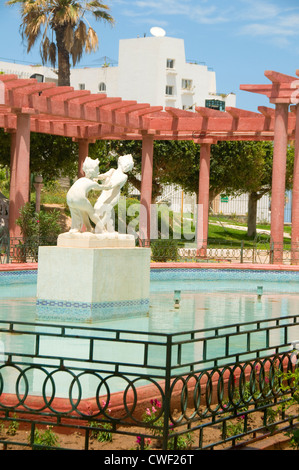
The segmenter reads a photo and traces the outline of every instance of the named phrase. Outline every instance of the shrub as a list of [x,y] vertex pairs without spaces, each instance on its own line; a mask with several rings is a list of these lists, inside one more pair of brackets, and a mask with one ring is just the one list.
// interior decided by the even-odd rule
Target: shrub
[[25,242],[37,242],[43,244],[52,244],[56,241],[57,237],[61,231],[59,220],[60,213],[57,210],[49,211],[40,210],[40,213],[35,212],[34,204],[30,203],[26,203],[20,210],[20,216],[15,223],[21,227],[21,232]]
[[176,261],[178,258],[178,241],[174,240],[160,239],[151,243],[152,256],[152,260],[157,262]]
[[[35,429],[34,434],[34,445],[38,446],[51,447],[59,447],[59,440],[57,436],[52,430],[52,426],[47,426],[47,429],[43,432],[42,432],[37,429]],[[30,435],[29,440],[31,440],[31,436]]]
[[58,210],[48,211],[41,210],[38,214],[35,210],[34,204],[30,203],[26,203],[20,210],[20,216],[15,222],[20,226],[23,239],[16,247],[17,254],[16,257],[21,262],[26,262],[27,257],[33,258],[36,262],[38,257],[38,247],[41,245],[56,245],[58,235],[62,231],[58,221],[60,214]]

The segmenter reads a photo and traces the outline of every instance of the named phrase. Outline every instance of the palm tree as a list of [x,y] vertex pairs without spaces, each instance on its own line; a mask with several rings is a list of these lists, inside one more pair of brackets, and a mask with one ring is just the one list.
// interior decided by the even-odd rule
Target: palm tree
[[[73,66],[80,60],[84,52],[89,53],[98,49],[98,37],[95,31],[89,24],[86,16],[89,14],[97,20],[104,20],[111,24],[115,23],[112,17],[108,12],[109,7],[97,0],[89,1],[63,0],[8,0],[7,5],[21,4],[21,11],[22,23],[20,27],[22,38],[27,44],[27,53],[31,50],[39,37],[41,36],[40,48],[40,52],[43,64],[50,62],[54,68],[58,56],[58,86],[70,86],[70,58],[72,58]],[[55,32],[56,42],[53,37],[53,32]]]

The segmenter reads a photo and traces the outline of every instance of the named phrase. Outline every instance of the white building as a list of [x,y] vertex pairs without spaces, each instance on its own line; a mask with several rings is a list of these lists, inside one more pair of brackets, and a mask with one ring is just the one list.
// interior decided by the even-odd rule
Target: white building
[[[132,39],[120,40],[119,49],[118,65],[107,62],[100,66],[89,68],[88,67],[71,69],[71,85],[76,89],[84,89],[89,90],[93,93],[104,93],[111,97],[120,97],[125,100],[135,100],[141,103],[148,103],[153,106],[173,107],[185,109],[195,110],[195,106],[208,107],[224,110],[226,106],[236,106],[236,97],[234,93],[218,94],[216,86],[216,73],[204,64],[186,62],[184,40],[163,36],[152,36]],[[35,78],[40,81],[49,82],[57,82],[57,74],[52,68],[39,65],[27,65],[0,61],[0,72],[15,74],[20,78]]]
[[20,64],[16,62],[6,62],[0,61],[0,74],[2,73],[9,74],[13,74],[18,76],[18,78],[25,79],[34,78],[38,80],[36,81],[43,82],[51,82],[58,83],[57,75],[54,70],[49,67],[44,66],[40,65],[30,65]]
[[152,36],[121,40],[119,44],[119,57],[117,66],[107,63],[100,67],[90,68],[76,68],[71,71],[71,85],[76,89],[86,89],[94,93],[105,93],[109,96],[118,96],[126,100],[135,100],[141,103],[148,103],[154,106],[165,106],[194,110],[195,106],[211,106],[217,109],[224,110],[226,106],[236,106],[236,95],[232,93],[226,94],[217,94],[216,83],[216,73],[204,65],[186,62],[184,40],[168,37],[156,37]]

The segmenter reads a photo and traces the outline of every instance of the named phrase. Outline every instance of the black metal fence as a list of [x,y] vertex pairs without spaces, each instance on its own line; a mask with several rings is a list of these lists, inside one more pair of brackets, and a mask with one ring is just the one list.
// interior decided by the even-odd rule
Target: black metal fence
[[0,264],[15,263],[38,262],[38,250],[39,246],[46,245],[57,245],[57,238],[42,238],[38,237],[34,239],[26,240],[22,237],[10,237],[7,235],[2,235],[0,238]]
[[141,246],[151,246],[152,252],[152,260],[158,262],[226,262],[264,264],[274,264],[276,263],[288,265],[298,263],[299,259],[299,246],[294,244],[287,243],[283,244],[274,243],[269,240],[261,242],[259,239],[250,242],[242,240],[238,242],[221,239],[209,239],[203,242],[199,247],[186,244],[173,240],[142,241]]
[[290,429],[299,417],[297,408],[287,409],[298,386],[293,379],[284,379],[281,373],[297,370],[297,351],[291,343],[298,337],[299,315],[169,334],[52,324],[0,321],[0,441],[4,449],[17,448],[72,448],[59,441],[66,432],[77,436],[76,449],[88,450],[97,444],[100,449],[108,445],[117,450],[117,438],[125,436],[129,449],[197,449],[229,448],[247,444],[253,440]]
[[[142,246],[151,247],[152,261],[159,262],[228,262],[262,264],[274,264],[276,263],[288,265],[293,264],[299,264],[299,246],[288,243],[283,245],[275,244],[270,241],[262,242],[258,239],[249,243],[242,240],[238,242],[221,239],[210,239],[202,244],[202,248],[176,240],[158,239],[160,240],[136,240],[136,246]],[[42,245],[56,245],[58,239],[34,239],[24,241],[22,238],[11,238],[7,236],[0,236],[0,264],[11,263],[38,262],[38,247]]]

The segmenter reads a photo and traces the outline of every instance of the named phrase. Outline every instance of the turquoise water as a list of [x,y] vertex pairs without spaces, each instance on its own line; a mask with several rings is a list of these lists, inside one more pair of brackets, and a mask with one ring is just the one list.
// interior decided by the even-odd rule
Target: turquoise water
[[[159,271],[153,273],[151,282],[149,315],[145,317],[130,317],[114,320],[107,320],[90,324],[74,322],[76,326],[135,331],[147,333],[176,333],[207,328],[217,328],[221,326],[294,315],[299,313],[299,277],[289,273],[287,277],[281,273],[248,273],[224,272],[209,272],[186,270],[182,273],[179,269],[176,273]],[[36,274],[23,276],[9,276],[0,278],[0,320],[9,321],[36,322]],[[118,361],[130,363],[138,363],[139,357],[143,358],[143,347],[120,345],[112,347],[108,343],[101,346],[94,354],[103,361]],[[75,344],[70,340],[48,338],[41,345],[45,354],[50,352],[56,357],[84,357],[88,344],[83,338]],[[32,337],[23,335],[4,335],[0,334],[0,343],[6,341],[2,346],[6,350],[29,354],[34,354]],[[14,392],[17,375],[12,369],[2,372],[5,383],[5,392]],[[56,377],[55,383],[57,387],[56,396],[66,396],[69,384],[65,377],[60,380]],[[38,373],[34,372],[30,385],[30,394],[41,395]],[[123,390],[127,384],[122,379],[114,380],[109,386],[111,392]],[[186,361],[198,359],[202,352],[196,346],[185,350],[191,357],[185,357]],[[151,349],[151,363],[157,365],[163,360],[160,356],[159,347]],[[95,385],[89,378],[85,386],[84,397],[94,396]],[[177,310],[174,306],[174,289],[181,290],[180,306]],[[210,352],[211,358],[218,354],[223,354],[223,345],[215,345],[215,350]],[[263,296],[258,299],[257,292],[258,285],[263,287]],[[236,344],[235,347],[246,347],[246,337],[243,344]],[[290,341],[299,338],[299,330],[296,338],[289,338]],[[44,323],[38,319],[39,325]]]
[[[170,333],[199,329],[297,314],[299,310],[299,272],[289,271],[281,271],[218,269],[183,269],[151,269],[150,304],[148,317],[129,316],[122,319],[93,322],[93,327],[98,327],[122,329],[137,331]],[[0,272],[0,320],[10,320],[32,322],[36,321],[36,307],[37,271],[12,272]],[[180,309],[174,309],[174,290],[181,290]],[[257,286],[262,286],[263,294],[260,300],[257,296]],[[76,322],[76,326],[81,326],[80,322]],[[87,324],[82,322],[83,326]]]
[[[129,317],[111,321],[107,320],[92,323],[94,327],[112,328],[148,332],[172,333],[197,329],[210,328],[225,325],[298,314],[299,310],[299,291],[297,282],[278,283],[273,282],[263,283],[263,294],[260,300],[257,295],[257,286],[261,283],[254,281],[246,281],[246,288],[240,289],[240,281],[237,286],[235,281],[211,281],[203,283],[199,281],[151,281],[149,316],[145,317]],[[0,285],[0,297],[1,301],[0,320],[36,322],[36,283],[17,283],[8,286]],[[174,289],[181,290],[180,309],[174,308]],[[76,326],[86,326],[85,322],[75,322]]]

